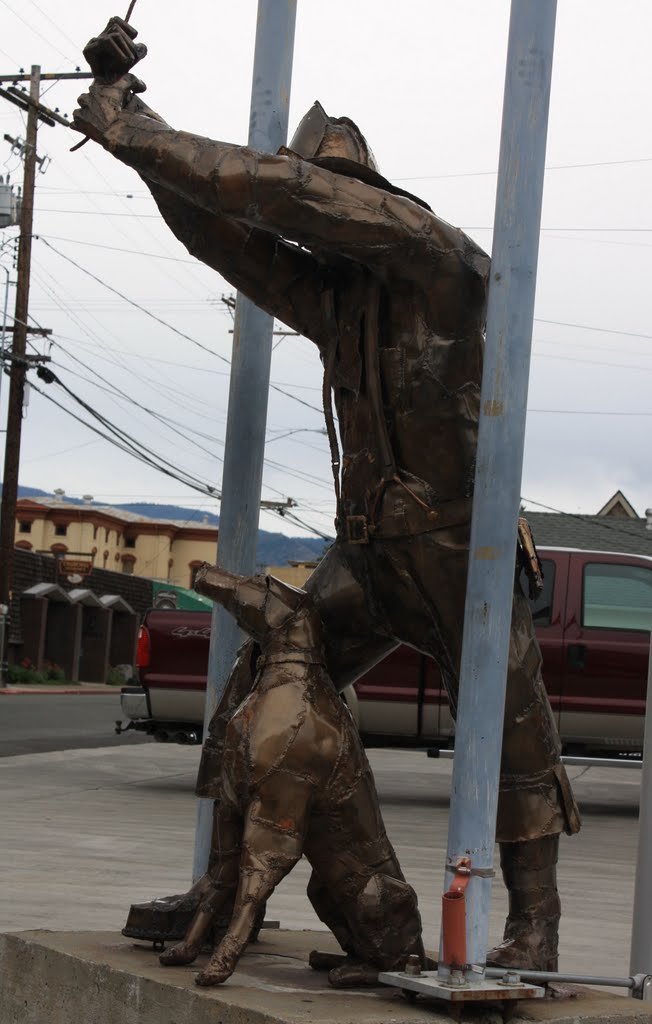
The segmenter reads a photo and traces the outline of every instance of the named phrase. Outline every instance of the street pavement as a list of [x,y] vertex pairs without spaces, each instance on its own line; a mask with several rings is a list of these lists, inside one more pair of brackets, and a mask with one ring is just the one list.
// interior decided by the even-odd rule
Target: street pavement
[[[5,757],[0,763],[0,852],[4,883],[0,891],[0,931],[39,928],[59,930],[118,929],[123,925],[130,902],[186,890],[189,883],[195,823],[193,788],[200,749],[148,743],[109,748],[77,749]],[[564,971],[627,976],[636,848],[640,771],[602,767],[569,769],[584,817],[584,828],[578,837],[563,838],[559,876],[563,906],[561,967]],[[388,830],[406,875],[418,892],[427,947],[437,948],[446,836],[451,763],[429,760],[423,753],[376,750],[369,752]],[[304,894],[310,869],[303,860],[275,892],[268,913],[289,928],[321,928]],[[506,908],[504,889],[497,881],[492,910],[492,939],[500,936]],[[2,701],[0,713],[4,712],[14,697]]]
[[60,750],[106,746],[123,746],[133,743],[153,742],[140,734],[131,732],[121,737],[114,733],[115,720],[121,718],[119,689],[112,689],[104,694],[95,692],[60,694],[52,690],[39,694],[9,694],[0,696],[0,757]]

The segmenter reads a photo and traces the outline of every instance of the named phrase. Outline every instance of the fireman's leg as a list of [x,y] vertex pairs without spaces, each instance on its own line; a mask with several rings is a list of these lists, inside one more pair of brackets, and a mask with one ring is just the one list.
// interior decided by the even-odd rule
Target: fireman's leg
[[503,876],[509,895],[509,911],[502,943],[488,953],[488,962],[500,965],[543,970],[555,970],[557,965],[558,926],[561,911],[556,881],[556,868],[560,832],[571,834],[579,830],[580,820],[565,769],[560,761],[561,743],[542,679],[540,649],[535,636],[528,604],[517,585],[514,596],[505,715],[497,828]]
[[[559,911],[555,872],[558,837],[562,830],[571,833],[579,830],[579,816],[564,767],[560,760],[560,740],[542,679],[540,649],[535,635],[529,605],[517,584],[514,591],[504,724],[497,825],[497,838],[501,846],[504,879],[510,895],[510,914],[499,959],[505,963],[510,956],[516,965],[544,969],[555,959]],[[417,601],[411,609],[407,600],[395,604],[402,617],[399,636],[432,654],[439,661],[448,689],[452,708],[456,708],[468,553],[468,532],[463,529],[436,531],[402,551],[398,545],[390,554],[398,579],[407,572],[413,577]],[[428,613],[433,626],[421,620]],[[489,956],[499,958],[497,950]]]
[[559,844],[559,834],[520,842],[500,843],[500,855],[502,875],[509,895],[509,911],[502,942],[487,953],[487,965],[556,972],[558,968],[558,930],[561,908],[556,881],[556,868]]

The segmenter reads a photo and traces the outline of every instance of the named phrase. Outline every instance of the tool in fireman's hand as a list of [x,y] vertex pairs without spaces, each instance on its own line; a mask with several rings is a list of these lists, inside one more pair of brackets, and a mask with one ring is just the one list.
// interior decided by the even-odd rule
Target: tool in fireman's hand
[[[124,67],[119,67],[110,70],[106,68],[106,54],[93,54],[93,40],[86,48],[84,52],[94,74],[107,80],[120,77],[128,71],[141,59],[146,55],[146,48],[138,43],[134,48],[136,53],[130,54],[124,42],[113,40],[113,53],[111,58],[124,61]],[[128,25],[137,0],[131,0],[125,19],[123,23]],[[81,149],[90,139],[86,137],[70,149],[70,153]]]

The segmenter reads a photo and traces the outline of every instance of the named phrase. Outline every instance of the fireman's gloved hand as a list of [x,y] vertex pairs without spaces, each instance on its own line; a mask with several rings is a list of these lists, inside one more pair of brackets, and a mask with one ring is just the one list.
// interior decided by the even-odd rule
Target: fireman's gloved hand
[[125,110],[137,111],[145,106],[136,99],[135,94],[144,92],[146,88],[145,84],[133,75],[127,74],[114,82],[108,83],[97,80],[93,82],[88,93],[81,95],[78,100],[79,106],[73,113],[73,127],[88,137],[101,144],[107,145],[106,134],[111,126]]
[[106,82],[112,82],[124,77],[147,53],[147,46],[133,42],[139,33],[130,24],[118,17],[113,17],[109,21],[104,31],[97,37],[92,38],[86,46],[83,53],[96,79]]

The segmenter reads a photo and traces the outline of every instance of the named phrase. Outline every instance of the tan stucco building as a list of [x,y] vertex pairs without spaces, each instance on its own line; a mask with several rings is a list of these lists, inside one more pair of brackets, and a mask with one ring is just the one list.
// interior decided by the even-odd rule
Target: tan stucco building
[[81,505],[66,502],[64,498],[38,498],[20,499],[17,504],[15,542],[17,547],[36,552],[52,554],[71,562],[91,562],[94,568],[103,568],[161,580],[191,588],[196,570],[204,561],[215,563],[218,529],[210,523],[147,518],[121,509],[88,503]]
[[294,587],[301,589],[318,564],[316,561],[304,562],[293,561],[291,559],[286,565],[280,566],[267,566],[265,570],[266,573],[273,576]]

